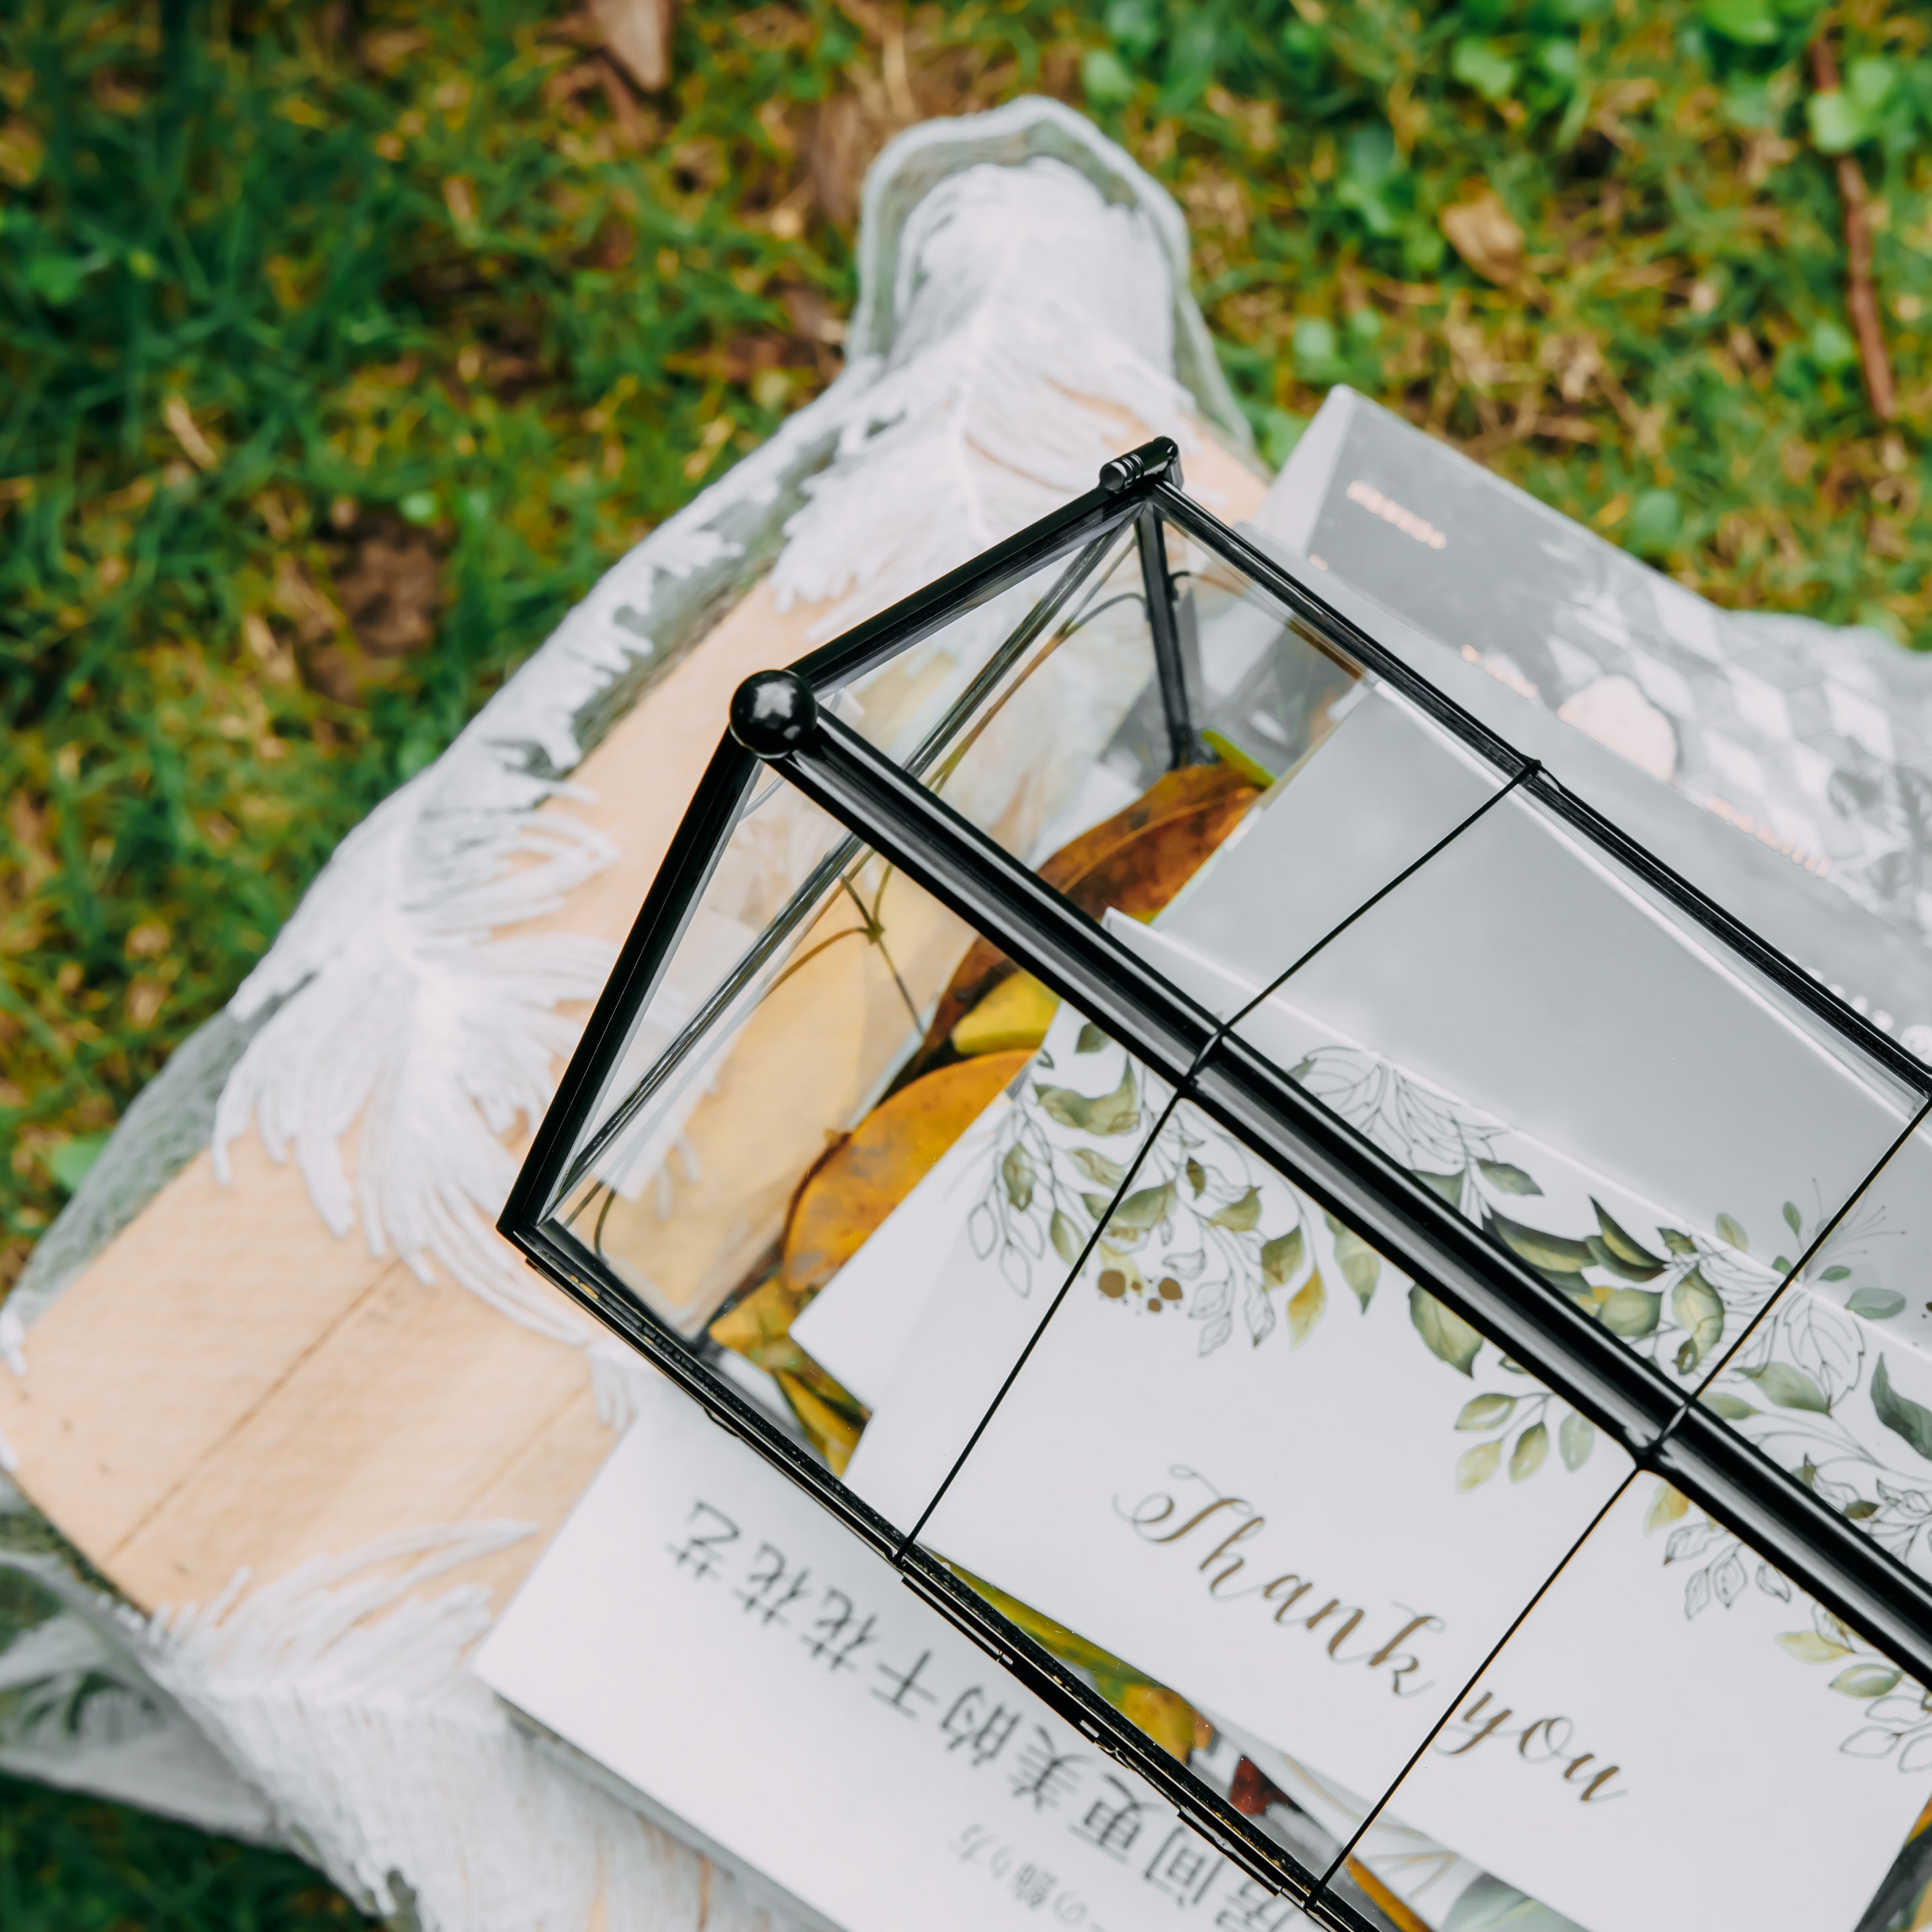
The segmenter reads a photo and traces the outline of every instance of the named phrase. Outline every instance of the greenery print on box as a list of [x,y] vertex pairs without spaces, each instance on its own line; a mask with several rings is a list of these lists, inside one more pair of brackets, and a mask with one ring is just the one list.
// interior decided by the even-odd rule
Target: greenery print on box
[[[1702,1400],[1894,1556],[1924,1572],[1932,1564],[1932,1410],[1900,1391],[1873,1323],[1898,1312],[1904,1298],[1883,1287],[1856,1288],[1844,1305],[1814,1288],[1798,1286],[1760,1328]],[[1777,1640],[1798,1662],[1832,1666],[1828,1688],[1864,1704],[1864,1720],[1840,1746],[1848,1755],[1890,1759],[1909,1774],[1932,1767],[1932,1704],[1925,1692],[1840,1621],[1814,1605],[1810,1628],[1781,1633]],[[1792,1586],[1768,1566],[1752,1564],[1736,1536],[1708,1519],[1694,1516],[1682,1495],[1660,1485],[1648,1515],[1653,1531],[1670,1527],[1665,1563],[1689,1563],[1683,1607],[1688,1618],[1717,1604],[1728,1610],[1744,1593],[1748,1575],[1765,1594],[1792,1601]],[[1832,1256],[1852,1257],[1879,1229],[1874,1216],[1868,1226],[1850,1220],[1822,1249],[1806,1275],[1835,1285],[1851,1278],[1852,1267]]]
[[[1240,1334],[1256,1347],[1284,1328],[1292,1348],[1306,1340],[1344,1290],[1365,1312],[1392,1268],[1360,1238],[1273,1174],[1189,1106],[1169,1106],[1165,1090],[1094,1026],[1067,1020],[1055,1028],[1002,1126],[986,1190],[969,1222],[974,1250],[1023,1294],[1048,1247],[1069,1267],[1094,1240],[1088,1270],[1102,1298],[1140,1315],[1184,1316],[1205,1355]],[[1689,1378],[1768,1300],[1780,1274],[1748,1255],[1742,1228],[1720,1214],[1714,1237],[1657,1223],[1647,1242],[1636,1239],[1568,1161],[1360,1048],[1323,1046],[1298,1062],[1292,1076],[1633,1347],[1679,1377]],[[1456,1486],[1472,1490],[1507,1468],[1514,1482],[1533,1477],[1554,1448],[1567,1468],[1580,1468],[1593,1448],[1594,1427],[1540,1387],[1512,1388],[1524,1372],[1493,1350],[1485,1370],[1510,1379],[1468,1398],[1454,1426],[1482,1438],[1460,1452]],[[1478,1332],[1418,1285],[1406,1286],[1413,1330],[1436,1357],[1473,1381],[1484,1346]],[[1587,1208],[1590,1222],[1574,1234],[1546,1232],[1523,1218],[1546,1192],[1527,1161]],[[1074,1064],[1104,1054],[1076,1074],[1055,1064],[1070,1038]]]
[[[1899,1312],[1904,1298],[1881,1286],[1853,1286],[1842,1305],[1820,1290],[1845,1291],[1877,1228],[1876,1216],[1850,1217],[1808,1255],[1820,1232],[1788,1202],[1784,1220],[1804,1267],[1753,1258],[1746,1230],[1723,1214],[1713,1235],[1660,1224],[1641,1242],[1592,1194],[1594,1229],[1568,1236],[1540,1231],[1504,1210],[1544,1196],[1524,1138],[1359,1048],[1329,1046],[1305,1056],[1293,1076],[1631,1346],[1687,1382],[1736,1350],[1701,1399],[1902,1560],[1932,1566],[1932,1410],[1898,1391],[1867,1324]],[[968,1220],[973,1248],[1024,1296],[1048,1249],[1070,1268],[1092,1241],[1084,1273],[1102,1300],[1130,1313],[1185,1319],[1204,1356],[1241,1336],[1257,1348],[1285,1329],[1291,1349],[1306,1342],[1330,1310],[1331,1281],[1365,1312],[1396,1271],[1358,1235],[1322,1211],[1156,1080],[1094,1026],[1064,1014],[1017,1088],[992,1152],[990,1181]],[[1535,1477],[1552,1454],[1574,1472],[1591,1456],[1595,1427],[1537,1384],[1426,1290],[1407,1284],[1412,1328],[1429,1351],[1461,1375],[1511,1378],[1467,1396],[1454,1429],[1480,1438],[1457,1456],[1454,1486],[1467,1492],[1504,1472],[1517,1484]],[[1800,1662],[1834,1664],[1828,1688],[1865,1703],[1864,1719],[1841,1748],[1915,1773],[1932,1765],[1932,1697],[1828,1612],[1813,1606],[1813,1627],[1777,1639]],[[1646,1516],[1648,1532],[1666,1532],[1664,1564],[1682,1566],[1687,1619],[1756,1593],[1793,1603],[1790,1582],[1667,1484],[1659,1484]],[[1767,1308],[1786,1276],[1792,1292]]]

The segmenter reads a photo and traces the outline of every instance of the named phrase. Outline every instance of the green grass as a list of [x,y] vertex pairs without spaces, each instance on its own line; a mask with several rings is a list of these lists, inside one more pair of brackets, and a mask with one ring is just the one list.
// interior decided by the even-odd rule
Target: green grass
[[[1833,19],[1846,90],[1814,104],[1804,58],[1810,0],[1478,0],[1414,8],[1382,0],[1114,0],[1102,7],[686,4],[666,93],[610,92],[576,29],[527,5],[16,0],[0,13],[0,1293],[133,1094],[248,970],[335,841],[387,790],[427,764],[601,570],[834,374],[860,170],[894,125],[1041,89],[1084,104],[1181,198],[1194,226],[1197,289],[1265,450],[1278,460],[1331,382],[1364,388],[1724,603],[1876,622],[1912,644],[1932,644],[1924,434],[1932,404],[1932,71],[1923,9],[1855,0]],[[285,1896],[248,1854],[208,1852],[8,1787],[7,1882],[51,1861],[64,1876],[28,1924],[80,1924],[117,1860],[144,1886],[206,1884],[200,1920],[130,1902],[124,1922],[250,1924]],[[1904,408],[1894,426],[1871,418],[1850,345],[1834,153],[1850,148],[1879,208],[1875,267]],[[1444,242],[1442,212],[1487,189],[1522,231],[1522,264],[1480,274]]]
[[124,1807],[60,1794],[0,1774],[0,1922],[11,1932],[344,1932],[369,1924],[298,1858],[220,1840]]

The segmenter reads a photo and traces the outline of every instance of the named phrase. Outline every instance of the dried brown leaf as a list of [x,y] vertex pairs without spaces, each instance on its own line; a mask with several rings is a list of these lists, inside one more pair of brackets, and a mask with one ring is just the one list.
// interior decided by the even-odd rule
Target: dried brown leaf
[[1520,228],[1493,192],[1485,191],[1472,198],[1443,208],[1438,219],[1442,233],[1465,261],[1474,272],[1499,286],[1512,286],[1522,277],[1524,263],[1524,236]]
[[166,426],[190,460],[202,470],[212,470],[218,464],[218,456],[195,420],[186,402],[178,395],[169,395],[164,402],[163,416]]
[[800,1191],[788,1223],[784,1243],[784,1281],[802,1304],[841,1268],[1028,1060],[1030,1048],[982,1055],[942,1068],[902,1088],[880,1105],[815,1168]]
[[[1256,787],[1227,764],[1187,766],[1164,775],[1134,802],[1062,848],[1039,868],[1041,877],[1096,919],[1111,907],[1141,919],[1150,916],[1169,902],[1234,827],[1258,794]],[[1014,969],[1002,953],[982,938],[971,946],[938,1004],[927,1037],[909,1065],[916,1072],[941,1049],[962,1018]]]
[[610,53],[628,76],[646,92],[662,88],[670,79],[669,46],[673,17],[672,0],[590,0],[590,10]]

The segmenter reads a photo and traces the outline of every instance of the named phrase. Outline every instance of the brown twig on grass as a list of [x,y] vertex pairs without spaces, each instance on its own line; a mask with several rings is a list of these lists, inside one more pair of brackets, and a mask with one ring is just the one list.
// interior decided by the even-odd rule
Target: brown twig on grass
[[[1895,390],[1883,335],[1872,272],[1868,188],[1856,157],[1846,152],[1837,158],[1837,175],[1844,208],[1847,258],[1846,308],[1853,328],[1868,396],[1874,412],[1882,421],[1893,420],[1897,414]],[[1840,84],[1834,57],[1828,37],[1822,32],[1811,42],[1809,51],[1815,86],[1820,93],[1834,92]]]

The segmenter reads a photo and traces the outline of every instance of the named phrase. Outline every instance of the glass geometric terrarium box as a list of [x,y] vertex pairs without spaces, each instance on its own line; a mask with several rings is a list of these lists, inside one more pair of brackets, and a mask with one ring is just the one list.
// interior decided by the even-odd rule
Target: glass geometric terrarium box
[[[1293,1903],[1339,1926],[1872,1931],[1909,1923],[1931,1868],[1915,1832],[1932,1790],[1932,1205],[1931,1072],[1334,610],[1280,559],[1186,496],[1168,443],[1108,464],[1095,491],[795,665],[746,684],[501,1223],[532,1262],[814,1496],[1025,1684],[1180,1808],[1229,1885],[1190,1901],[1192,1865],[1150,1874],[1150,1894],[1219,1926],[1276,1925]],[[1113,1856],[1156,1856],[1100,1808],[1067,1822]]]

